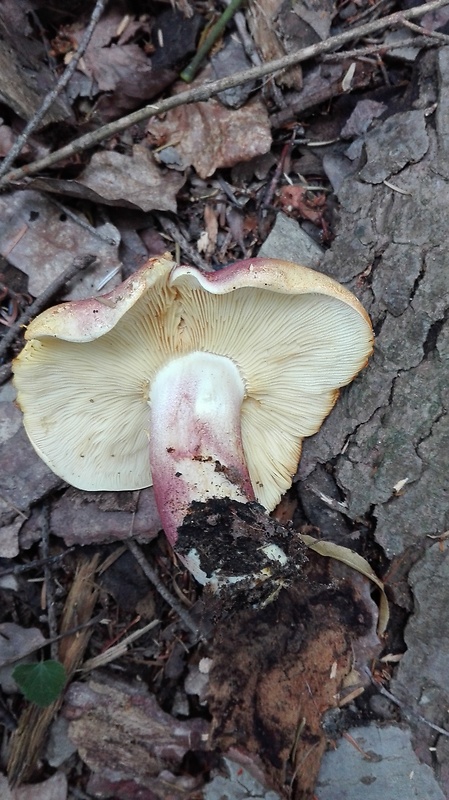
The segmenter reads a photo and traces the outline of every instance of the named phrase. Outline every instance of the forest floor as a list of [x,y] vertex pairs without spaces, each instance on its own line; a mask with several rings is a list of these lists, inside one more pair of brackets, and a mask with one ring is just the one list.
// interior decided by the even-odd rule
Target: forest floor
[[[416,13],[412,3],[389,0],[250,0],[233,14],[191,83],[179,79],[195,54],[202,33],[224,10],[212,0],[148,3],[138,0],[74,0],[69,10],[62,0],[6,0],[2,3],[0,37],[0,156],[6,158],[29,120],[33,124],[14,160],[0,171],[0,670],[0,795],[4,800],[110,798],[121,800],[205,800],[290,797],[296,800],[448,799],[449,795],[449,703],[448,672],[449,384],[449,5],[435,1]],[[383,583],[391,612],[386,632],[379,617],[381,594],[366,577],[335,560],[308,552],[299,579],[275,592],[271,604],[244,603],[222,611],[181,565],[162,534],[152,488],[130,492],[85,492],[68,486],[44,464],[29,443],[15,399],[10,362],[23,346],[24,316],[36,297],[31,316],[59,300],[83,298],[111,290],[148,260],[167,252],[176,260],[209,271],[258,255],[298,262],[328,274],[354,292],[369,313],[375,332],[375,351],[365,371],[345,390],[319,432],[305,441],[297,476],[272,517],[291,531],[350,549],[365,559]],[[73,74],[39,122],[38,109],[71,63]],[[18,663],[36,667],[27,686],[12,677]],[[264,64],[291,56],[288,68],[264,71]],[[235,79],[236,73],[252,68],[251,80]],[[214,83],[221,78],[230,84],[218,94]],[[62,686],[53,667],[64,664]]]

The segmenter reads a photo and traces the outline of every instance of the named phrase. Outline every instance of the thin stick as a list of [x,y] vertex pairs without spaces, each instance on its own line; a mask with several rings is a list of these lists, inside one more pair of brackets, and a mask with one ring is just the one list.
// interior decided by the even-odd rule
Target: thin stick
[[439,41],[447,45],[449,42],[449,36],[438,31],[432,31],[415,24],[411,22],[406,19],[403,20],[403,25],[410,30],[418,34],[435,39],[437,41]]
[[8,575],[12,574],[14,575],[40,568],[41,567],[47,564],[53,564],[64,559],[68,555],[74,551],[74,545],[72,547],[65,549],[62,553],[44,558],[36,559],[31,562],[24,564],[19,564],[12,566],[0,571],[0,579]]
[[87,254],[75,258],[70,266],[53,281],[34,301],[20,316],[14,324],[2,338],[0,342],[0,359],[4,356],[12,343],[20,331],[33,317],[37,315],[52,298],[64,285],[80,271],[85,269],[92,265],[96,260],[96,256],[91,254]]
[[96,25],[105,6],[106,0],[97,0],[88,26],[77,50],[52,90],[46,96],[41,105],[33,116],[29,121],[11,149],[5,158],[0,168],[0,177],[4,176],[28,140],[33,131],[35,130],[44,117],[46,113],[66,86],[74,73],[79,62],[82,56],[86,50]]
[[52,639],[45,639],[38,644],[31,647],[27,650],[17,655],[1,661],[1,667],[7,666],[13,664],[22,659],[26,658],[36,652],[56,642],[61,642],[66,638],[94,626],[104,620],[104,613],[100,613],[88,621],[73,627],[64,632],[59,634]]
[[370,45],[362,48],[323,55],[323,61],[330,62],[341,60],[361,58],[365,56],[381,54],[388,55],[389,52],[397,49],[415,47],[413,48],[436,46],[438,42],[428,35],[426,36],[418,36],[411,38],[402,39],[395,42],[385,43],[380,43],[376,45]]
[[181,79],[189,84],[194,78],[201,64],[217,41],[229,21],[242,4],[242,0],[232,0],[212,27],[190,63],[180,74]]
[[177,614],[187,627],[195,636],[195,638],[200,638],[200,633],[198,627],[191,616],[171,594],[164,585],[156,572],[147,561],[143,553],[139,547],[134,541],[130,540],[127,544],[132,554],[135,558],[145,575],[157,590],[160,595]]
[[105,666],[112,661],[120,658],[128,652],[128,646],[132,643],[155,627],[160,624],[160,620],[155,619],[144,627],[130,634],[117,644],[113,645],[101,653],[87,660],[81,667],[82,672],[85,673]]
[[180,248],[189,261],[202,270],[208,272],[212,271],[212,269],[193,246],[189,243],[176,224],[166,216],[162,214],[156,214],[157,218],[164,230]]
[[4,187],[24,177],[35,174],[63,160],[88,149],[133,125],[183,105],[207,100],[224,90],[284,69],[340,47],[347,42],[360,38],[389,27],[396,27],[402,25],[404,20],[420,17],[426,13],[448,5],[448,0],[435,0],[407,10],[395,13],[343,32],[324,41],[301,49],[296,52],[262,65],[238,72],[233,75],[199,86],[138,110],[115,121],[107,124],[74,140],[69,144],[47,156],[9,173],[0,179],[0,187]]
[[50,637],[53,640],[50,646],[51,657],[54,661],[58,659],[58,646],[54,639],[57,635],[57,622],[55,605],[54,586],[52,571],[48,562],[49,556],[50,513],[50,507],[47,501],[43,506],[42,511],[42,533],[40,551],[44,565],[43,569],[44,573],[45,597],[46,610]]
[[234,17],[234,23],[236,26],[237,31],[246,54],[253,64],[253,65],[257,66],[261,64],[261,59],[257,51],[253,40],[248,31],[245,15],[239,10]]
[[377,689],[379,693],[387,698],[401,709],[405,715],[422,723],[444,736],[449,738],[449,730],[442,728],[414,711],[410,706],[403,703],[394,695],[377,682],[368,668],[364,668],[367,675],[368,674],[372,683]]

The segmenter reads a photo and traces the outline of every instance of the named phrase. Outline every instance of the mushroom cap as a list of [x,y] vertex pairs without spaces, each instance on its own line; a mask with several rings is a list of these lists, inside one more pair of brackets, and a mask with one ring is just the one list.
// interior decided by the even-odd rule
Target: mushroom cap
[[152,485],[148,453],[149,394],[153,377],[163,365],[185,354],[199,350],[228,357],[237,365],[244,384],[241,423],[243,449],[257,500],[270,511],[290,485],[299,460],[303,438],[316,432],[336,401],[339,387],[349,383],[367,362],[374,342],[368,315],[353,294],[324,274],[289,262],[260,258],[244,260],[213,273],[204,273],[194,267],[178,266],[166,256],[151,260],[113,291],[100,297],[58,305],[39,315],[26,329],[27,344],[14,363],[14,379],[27,433],[37,452],[56,474],[75,486],[87,490],[132,490]]

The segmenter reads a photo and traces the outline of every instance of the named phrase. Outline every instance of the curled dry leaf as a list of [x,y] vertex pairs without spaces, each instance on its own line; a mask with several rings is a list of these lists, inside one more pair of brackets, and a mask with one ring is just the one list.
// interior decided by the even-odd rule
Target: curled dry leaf
[[377,576],[367,561],[357,553],[348,548],[333,543],[328,541],[320,540],[306,534],[300,534],[301,539],[310,549],[319,554],[326,557],[333,558],[349,566],[368,578],[380,589],[380,604],[378,628],[379,634],[383,634],[388,624],[389,616],[389,611],[388,602],[383,583]]

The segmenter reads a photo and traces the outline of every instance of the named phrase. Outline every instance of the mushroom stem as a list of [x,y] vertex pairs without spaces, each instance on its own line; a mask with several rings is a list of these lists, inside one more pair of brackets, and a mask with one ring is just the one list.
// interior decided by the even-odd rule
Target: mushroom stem
[[175,547],[179,529],[193,501],[205,502],[213,498],[228,498],[242,502],[255,500],[254,494],[245,460],[241,438],[241,407],[245,392],[245,386],[238,368],[229,358],[205,352],[193,352],[171,361],[158,372],[152,384],[150,399],[150,464],[157,506],[167,538]]

